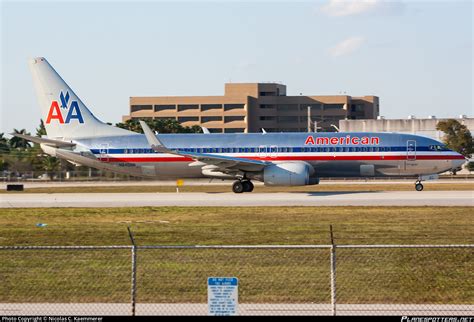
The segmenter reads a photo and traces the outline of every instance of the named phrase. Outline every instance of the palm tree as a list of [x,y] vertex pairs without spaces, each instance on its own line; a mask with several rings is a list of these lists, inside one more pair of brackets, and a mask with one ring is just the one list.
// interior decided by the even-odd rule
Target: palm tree
[[189,126],[184,127],[184,133],[203,133],[201,126],[197,125],[192,125],[194,126],[188,127]]
[[40,124],[38,128],[36,130],[36,136],[39,137],[40,137],[47,134],[46,131],[44,123],[42,119],[40,119]]
[[135,132],[139,133],[143,133],[143,131],[140,124],[139,124],[138,120],[133,119],[129,119],[131,120],[128,120],[123,123],[118,123],[114,126],[121,128]]
[[43,157],[42,164],[43,170],[45,170],[48,175],[49,178],[52,179],[52,173],[58,170],[59,169],[61,164],[59,159],[58,158],[47,155]]
[[8,169],[9,165],[10,165],[7,160],[3,159],[3,156],[0,160],[0,171],[4,171]]
[[9,152],[9,145],[8,138],[7,140],[4,136],[4,133],[0,133],[0,154],[7,153]]
[[[17,137],[13,136],[9,141],[9,144],[12,149],[23,150],[27,149],[31,147],[28,141],[24,139]],[[31,135],[29,134],[31,133],[27,133],[25,128],[19,131],[16,129],[14,129],[14,133],[17,134]]]
[[[149,119],[145,119],[145,121],[152,131],[155,131],[161,133],[198,133],[203,132],[199,126],[187,127],[182,126],[176,119],[169,118],[171,119],[154,119],[156,120]],[[138,120],[136,119],[131,119],[121,123],[117,123],[116,126],[122,128],[139,133],[143,133],[143,130]]]

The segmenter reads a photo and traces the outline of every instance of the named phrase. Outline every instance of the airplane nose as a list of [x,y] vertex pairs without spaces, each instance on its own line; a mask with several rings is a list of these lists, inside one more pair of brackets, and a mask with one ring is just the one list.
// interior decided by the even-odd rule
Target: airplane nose
[[457,170],[455,171],[461,170],[464,163],[466,163],[467,160],[460,154],[458,155],[463,158],[461,159],[462,158],[451,160],[451,164],[452,170]]

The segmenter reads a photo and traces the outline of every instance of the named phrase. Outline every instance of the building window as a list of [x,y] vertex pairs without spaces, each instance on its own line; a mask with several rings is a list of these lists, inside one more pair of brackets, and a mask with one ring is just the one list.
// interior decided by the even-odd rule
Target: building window
[[346,117],[344,116],[326,116],[324,119],[324,121],[329,122],[339,122],[337,121],[342,120]]
[[222,133],[222,129],[220,128],[208,128],[209,132],[212,133]]
[[307,111],[308,107],[311,107],[311,112],[315,112],[323,109],[323,105],[319,104],[300,104],[300,106],[301,110],[306,111]]
[[176,120],[176,118],[174,117],[154,117],[155,120]]
[[279,116],[277,119],[278,122],[299,122],[299,117],[297,116]]
[[176,109],[176,105],[154,105],[154,110],[155,112],[166,111],[175,111]]
[[245,121],[245,116],[226,116],[225,115],[224,120],[225,123],[237,121]]
[[131,111],[132,113],[135,112],[143,110],[152,110],[152,105],[131,105]]
[[261,121],[275,121],[276,119],[276,117],[274,116],[260,116],[259,119]]
[[185,122],[197,122],[199,121],[199,117],[178,117],[178,122],[182,123]]
[[263,96],[276,96],[276,93],[274,92],[267,92],[263,91],[258,93],[260,94],[258,95]]
[[222,109],[222,104],[201,104],[201,111],[205,111],[218,109]]
[[260,105],[259,107],[263,109],[271,109],[275,108],[275,105],[269,104],[260,104]]
[[199,106],[197,105],[178,105],[178,112],[189,110],[198,110],[199,108]]
[[344,104],[325,104],[324,107],[325,110],[332,109],[342,109],[344,108]]
[[298,111],[298,104],[281,104],[277,105],[277,110],[280,111]]
[[351,112],[364,112],[364,105],[362,104],[352,104],[351,107]]
[[205,116],[201,117],[201,122],[203,123],[217,121],[222,121],[222,117],[220,116],[208,116],[204,117]]
[[225,133],[244,133],[245,129],[243,128],[228,128],[224,129]]
[[244,104],[225,104],[224,107],[224,111],[227,111],[235,109],[242,109],[244,108]]

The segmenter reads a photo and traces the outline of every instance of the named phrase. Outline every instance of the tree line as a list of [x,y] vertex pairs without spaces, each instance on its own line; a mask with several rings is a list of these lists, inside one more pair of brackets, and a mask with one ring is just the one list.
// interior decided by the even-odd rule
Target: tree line
[[[4,172],[7,171],[17,176],[29,172],[42,172],[50,175],[55,172],[64,171],[89,171],[88,167],[76,167],[68,162],[43,153],[39,145],[31,143],[19,137],[6,138],[4,133],[0,133],[0,171]],[[451,119],[444,121],[440,121],[437,126],[437,130],[445,132],[444,141],[449,148],[460,153],[469,158],[471,157],[474,152],[473,138],[468,128],[456,120]],[[161,133],[202,133],[201,126],[184,127],[178,121],[171,119],[157,120],[145,119],[145,121],[153,131]],[[122,123],[116,123],[115,126],[135,132],[144,133],[137,119],[132,119]],[[47,133],[42,119],[40,123],[35,134],[39,138]],[[14,133],[32,135],[24,129],[20,130],[14,129]],[[470,162],[468,166],[469,171],[474,171],[474,163]]]

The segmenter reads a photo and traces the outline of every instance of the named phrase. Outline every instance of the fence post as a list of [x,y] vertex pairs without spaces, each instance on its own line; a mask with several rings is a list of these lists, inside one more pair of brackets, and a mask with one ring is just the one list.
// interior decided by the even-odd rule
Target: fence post
[[132,258],[131,264],[132,266],[131,287],[131,300],[132,312],[132,316],[135,316],[136,312],[136,275],[137,253],[137,247],[132,233],[130,229],[130,227],[127,227],[132,244],[133,244],[131,248],[132,254],[131,252]]
[[334,242],[333,234],[332,225],[330,225],[331,244],[330,255],[331,285],[331,299],[332,315],[335,316],[336,314],[336,246]]

